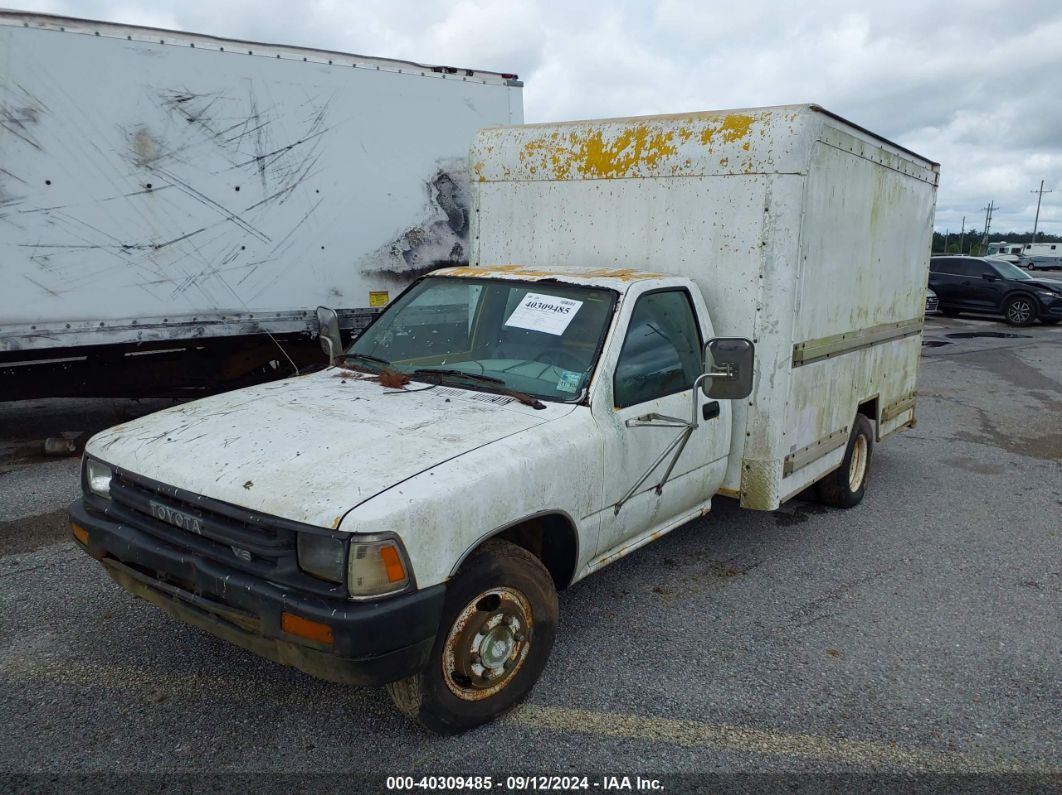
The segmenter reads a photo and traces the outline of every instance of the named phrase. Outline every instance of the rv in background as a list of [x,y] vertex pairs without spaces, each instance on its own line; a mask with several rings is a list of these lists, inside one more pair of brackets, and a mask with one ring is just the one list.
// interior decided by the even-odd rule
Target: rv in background
[[1003,241],[1001,242],[989,242],[986,256],[1018,264],[1020,260],[1022,248],[1022,244],[1014,244]]
[[1030,270],[1062,269],[1062,243],[1053,242],[1049,243],[1035,243],[1025,244],[1021,249],[1019,265]]

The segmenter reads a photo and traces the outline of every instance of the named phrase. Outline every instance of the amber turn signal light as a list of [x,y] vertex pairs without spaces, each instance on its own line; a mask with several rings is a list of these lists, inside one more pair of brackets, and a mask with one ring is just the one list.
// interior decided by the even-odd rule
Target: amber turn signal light
[[332,629],[329,625],[286,612],[281,613],[281,627],[284,632],[304,638],[319,643],[331,645],[335,641]]
[[89,533],[85,528],[71,521],[71,527],[72,533],[76,540],[82,544],[82,545],[87,547],[89,543]]
[[406,573],[399,554],[397,550],[394,546],[385,546],[380,549],[380,555],[385,567],[386,576],[389,582],[402,582],[406,580]]

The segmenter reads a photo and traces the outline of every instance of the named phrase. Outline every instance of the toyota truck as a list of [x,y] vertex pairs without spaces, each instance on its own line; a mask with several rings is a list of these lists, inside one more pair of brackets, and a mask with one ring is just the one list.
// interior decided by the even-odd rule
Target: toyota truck
[[472,196],[470,264],[425,274],[397,297],[351,345],[342,347],[335,312],[317,311],[328,365],[319,371],[180,405],[100,433],[87,444],[81,498],[70,508],[73,535],[122,587],[185,622],[265,657],[321,678],[358,685],[386,685],[398,708],[434,732],[455,733],[498,717],[526,696],[546,665],[557,629],[558,592],[692,519],[708,515],[717,497],[768,512],[809,487],[827,505],[852,509],[867,492],[875,443],[915,423],[916,381],[938,165],[813,105],[494,128],[479,131],[469,155]]

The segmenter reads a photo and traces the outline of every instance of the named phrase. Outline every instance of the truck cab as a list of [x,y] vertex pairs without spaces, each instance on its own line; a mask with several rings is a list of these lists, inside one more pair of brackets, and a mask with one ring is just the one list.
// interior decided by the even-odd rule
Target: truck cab
[[747,340],[717,340],[700,289],[688,279],[627,269],[543,269],[503,267],[443,269],[413,284],[344,352],[326,335],[333,365],[319,373],[221,395],[174,408],[97,435],[86,448],[85,497],[71,509],[79,539],[120,584],[177,616],[265,656],[326,678],[362,684],[389,684],[398,705],[435,731],[461,730],[503,711],[525,695],[548,658],[557,612],[556,591],[709,509],[726,470],[731,440],[731,399],[751,390],[753,351]]

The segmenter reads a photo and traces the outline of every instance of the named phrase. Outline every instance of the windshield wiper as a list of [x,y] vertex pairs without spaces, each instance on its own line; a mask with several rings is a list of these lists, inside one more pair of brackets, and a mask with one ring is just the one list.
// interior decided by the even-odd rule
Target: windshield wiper
[[361,353],[345,353],[340,358],[344,360],[355,358],[364,360],[387,367],[390,367],[391,362],[383,358]]
[[452,369],[418,368],[411,373],[415,376],[420,375],[432,374],[461,377],[474,380],[490,383],[505,384],[504,380],[499,378]]
[[512,390],[504,387],[505,381],[495,377],[451,369],[418,368],[412,372],[413,376],[422,376],[430,374],[453,376],[490,384],[501,384],[503,388],[491,387],[491,390],[513,398],[524,404],[537,409],[542,409],[546,408],[545,404],[527,393]]

